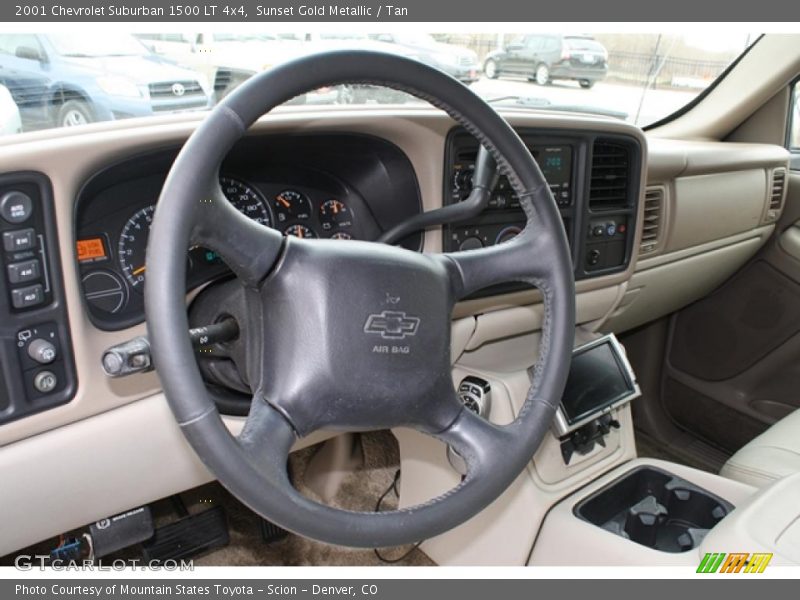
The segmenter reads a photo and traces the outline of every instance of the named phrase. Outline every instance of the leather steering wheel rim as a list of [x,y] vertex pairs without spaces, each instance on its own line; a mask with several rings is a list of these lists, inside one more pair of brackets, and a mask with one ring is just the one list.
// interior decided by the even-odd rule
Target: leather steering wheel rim
[[[146,314],[153,355],[172,412],[193,449],[218,480],[251,509],[288,530],[329,543],[362,547],[382,547],[420,541],[458,526],[491,503],[523,472],[548,430],[566,382],[574,336],[574,286],[571,257],[559,211],[538,165],[510,125],[473,92],[446,74],[411,59],[369,51],[339,51],[304,57],[252,77],[215,107],[183,146],[166,180],[152,223],[147,254]],[[507,243],[482,249],[448,254],[424,254],[371,242],[290,239],[243,216],[224,197],[217,182],[220,165],[231,148],[260,116],[291,98],[320,87],[347,83],[380,85],[408,92],[447,112],[486,147],[518,195],[528,220],[524,231]],[[424,504],[384,513],[360,513],[323,506],[299,494],[290,483],[285,463],[296,439],[319,429],[360,431],[409,426],[449,444],[465,459],[467,473],[458,487]],[[474,415],[459,403],[451,378],[449,317],[456,301],[479,289],[507,281],[527,281],[540,289],[545,305],[539,354],[528,396],[512,423],[499,427]],[[217,251],[238,277],[248,309],[247,323],[239,323],[246,335],[247,365],[256,392],[242,433],[235,437],[226,427],[204,385],[189,338],[185,294],[186,250],[196,243]],[[394,355],[374,349],[398,343],[407,350]],[[343,373],[330,354],[352,356]],[[302,312],[296,307],[298,294],[308,299]],[[332,319],[334,307],[345,304],[347,311]],[[271,344],[282,352],[266,351]]]

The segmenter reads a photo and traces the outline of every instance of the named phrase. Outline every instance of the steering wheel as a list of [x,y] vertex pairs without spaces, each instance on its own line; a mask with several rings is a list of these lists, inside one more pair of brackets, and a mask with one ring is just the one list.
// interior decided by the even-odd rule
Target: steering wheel
[[[305,57],[254,76],[216,106],[190,137],[172,166],[157,204],[147,251],[146,314],[153,355],[172,412],[193,449],[219,481],[252,510],[286,529],[327,543],[360,547],[382,547],[419,541],[449,530],[479,512],[501,494],[525,468],[547,432],[566,382],[574,336],[574,283],[569,249],[557,206],[539,167],[509,124],[468,88],[440,71],[410,59],[369,51],[338,51]],[[380,85],[408,92],[447,112],[487,148],[517,194],[528,220],[525,229],[510,242],[482,249],[444,254],[429,254],[363,241],[309,240],[287,237],[240,214],[224,197],[217,178],[222,160],[257,118],[288,99],[320,87],[347,83]],[[317,430],[366,431],[410,427],[449,444],[466,462],[466,474],[459,486],[424,504],[390,512],[366,513],[342,510],[316,503],[294,490],[287,472],[287,458],[295,440]],[[529,393],[515,420],[504,426],[493,425],[463,407],[453,386],[450,359],[450,317],[456,301],[484,287],[511,281],[529,282],[542,291],[545,314],[538,357]],[[238,437],[227,429],[205,387],[186,331],[189,327],[185,301],[186,251],[195,244],[217,251],[240,281],[245,307],[246,369],[254,392],[250,412]]]

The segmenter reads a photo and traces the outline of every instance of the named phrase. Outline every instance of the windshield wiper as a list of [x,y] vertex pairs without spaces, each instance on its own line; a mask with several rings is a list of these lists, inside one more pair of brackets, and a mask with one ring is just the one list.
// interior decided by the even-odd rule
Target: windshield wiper
[[625,112],[588,105],[553,104],[550,100],[542,97],[523,96],[515,95],[509,95],[486,99],[486,102],[492,104],[496,103],[535,109],[542,109],[565,112],[584,113],[606,116],[626,121],[629,115]]

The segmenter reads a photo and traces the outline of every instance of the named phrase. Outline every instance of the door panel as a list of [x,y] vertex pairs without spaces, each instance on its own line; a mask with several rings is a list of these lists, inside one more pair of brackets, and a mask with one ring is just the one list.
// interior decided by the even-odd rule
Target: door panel
[[538,49],[541,45],[542,39],[540,36],[529,36],[520,41],[520,45],[509,52],[505,67],[507,71],[515,74],[528,73],[531,71],[531,64]]
[[714,293],[673,315],[662,389],[663,405],[677,425],[732,453],[777,420],[800,407],[800,171],[790,171],[784,210],[773,237],[754,259]]
[[780,242],[781,248],[790,256],[800,262],[800,222],[796,222],[781,235]]

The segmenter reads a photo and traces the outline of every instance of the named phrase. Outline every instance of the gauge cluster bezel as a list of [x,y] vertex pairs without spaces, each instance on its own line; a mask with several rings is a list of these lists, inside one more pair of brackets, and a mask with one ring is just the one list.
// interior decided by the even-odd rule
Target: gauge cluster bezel
[[[396,222],[422,211],[419,187],[409,160],[397,147],[382,139],[358,134],[251,136],[241,141],[229,154],[220,171],[222,178],[229,178],[248,187],[262,204],[272,227],[282,232],[293,227],[303,227],[324,238],[373,240]],[[144,319],[143,284],[132,285],[120,263],[120,235],[130,217],[156,203],[164,180],[177,153],[178,148],[166,148],[124,160],[101,169],[83,187],[75,203],[75,240],[102,238],[107,257],[83,263],[76,259],[86,310],[93,324],[102,330],[119,330],[138,324]],[[194,247],[187,255],[187,292],[208,282],[227,277],[231,273],[215,253]],[[275,197],[290,190],[308,199],[312,209],[279,218]],[[116,294],[122,305],[114,314],[98,307],[101,300],[111,306],[112,300],[102,290],[87,294],[84,280],[88,277],[105,277],[109,293]],[[332,201],[342,204],[349,215],[348,222],[325,225],[331,221],[321,209]],[[404,246],[417,250],[421,248],[421,235],[415,235],[404,241]],[[135,270],[144,267],[131,265]]]

